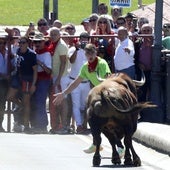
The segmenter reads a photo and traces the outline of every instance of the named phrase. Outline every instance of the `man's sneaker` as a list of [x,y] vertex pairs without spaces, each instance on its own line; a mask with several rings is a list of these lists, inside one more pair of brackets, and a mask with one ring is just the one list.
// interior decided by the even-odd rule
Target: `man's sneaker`
[[75,126],[73,125],[69,126],[67,126],[68,133],[73,134],[75,133]]
[[53,129],[53,128],[49,130],[49,133],[52,134],[56,134],[56,129]]
[[5,130],[1,125],[0,128],[0,132],[5,132]]
[[19,133],[24,131],[24,126],[19,124],[16,122],[14,122],[13,131],[17,133]]
[[31,127],[31,130],[33,134],[48,134],[47,128],[45,127],[40,127],[42,128],[38,127]]
[[56,131],[56,134],[68,134],[68,132],[67,128],[61,128],[61,129]]
[[[89,153],[94,153],[96,150],[96,146],[92,144],[90,147],[84,150],[82,150],[86,153],[91,154]],[[100,151],[104,150],[103,149],[102,145],[101,147],[100,145]]]
[[33,129],[29,127],[26,126],[26,128],[25,126],[23,132],[27,134],[33,134]]
[[76,134],[84,134],[86,130],[83,126],[79,125],[81,126],[77,126],[76,132],[78,133]]
[[118,153],[120,158],[123,158],[125,154],[125,149],[120,147],[118,147],[117,150]]

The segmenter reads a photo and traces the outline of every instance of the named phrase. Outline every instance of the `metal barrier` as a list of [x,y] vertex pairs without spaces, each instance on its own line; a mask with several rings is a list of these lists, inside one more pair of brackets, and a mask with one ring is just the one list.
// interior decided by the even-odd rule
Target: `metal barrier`
[[164,94],[165,102],[165,108],[166,116],[165,118],[167,123],[169,124],[170,122],[170,50],[162,50],[163,58],[162,57],[163,61],[163,70],[165,77],[164,84],[165,82],[165,96]]

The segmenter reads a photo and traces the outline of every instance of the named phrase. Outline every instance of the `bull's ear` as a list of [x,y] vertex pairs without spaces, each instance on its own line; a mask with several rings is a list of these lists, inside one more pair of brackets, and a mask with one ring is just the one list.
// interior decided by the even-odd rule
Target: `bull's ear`
[[95,101],[94,108],[94,112],[97,116],[102,110],[102,105],[101,101],[97,101],[96,103]]

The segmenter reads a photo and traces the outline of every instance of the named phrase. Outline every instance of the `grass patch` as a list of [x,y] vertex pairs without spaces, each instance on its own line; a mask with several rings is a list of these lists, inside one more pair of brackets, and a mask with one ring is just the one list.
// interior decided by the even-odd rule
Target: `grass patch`
[[[43,17],[43,0],[0,0],[0,25],[28,25],[30,21],[33,21],[35,24],[39,18]],[[59,8],[58,16],[61,21],[65,24],[66,23],[71,22],[75,24],[80,24],[82,19],[87,17],[91,14],[92,10],[92,0],[58,0],[58,10]],[[137,6],[138,0],[131,0],[132,2],[132,7],[130,8],[124,8],[123,11],[124,15],[126,13],[137,9]],[[155,2],[155,0],[143,0],[143,4],[150,4]],[[110,11],[109,0],[99,0],[99,3],[103,2],[107,4],[109,7],[109,13],[110,15]],[[53,8],[52,3],[53,5],[53,0],[49,0],[50,2],[50,10],[51,12]]]

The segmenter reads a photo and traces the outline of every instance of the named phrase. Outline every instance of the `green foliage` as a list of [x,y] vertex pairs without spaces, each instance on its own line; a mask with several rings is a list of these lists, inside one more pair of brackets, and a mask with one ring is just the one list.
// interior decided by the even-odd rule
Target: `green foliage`
[[[3,25],[28,25],[30,21],[33,21],[35,24],[39,18],[43,17],[43,4],[44,0],[0,0],[0,24]],[[92,0],[58,0],[58,16],[60,20],[64,23],[72,22],[72,23],[76,24],[80,24],[82,19],[87,17],[91,14],[92,8]],[[131,8],[124,8],[123,11],[124,15],[126,13],[137,9],[137,6],[138,0],[132,0],[132,4]],[[155,2],[155,0],[143,0],[143,4],[150,4]],[[99,3],[103,2],[107,4],[109,7],[109,14],[110,12],[109,0],[99,0]],[[53,0],[49,0],[50,4],[50,10],[51,12],[53,8],[52,3],[53,5]]]

